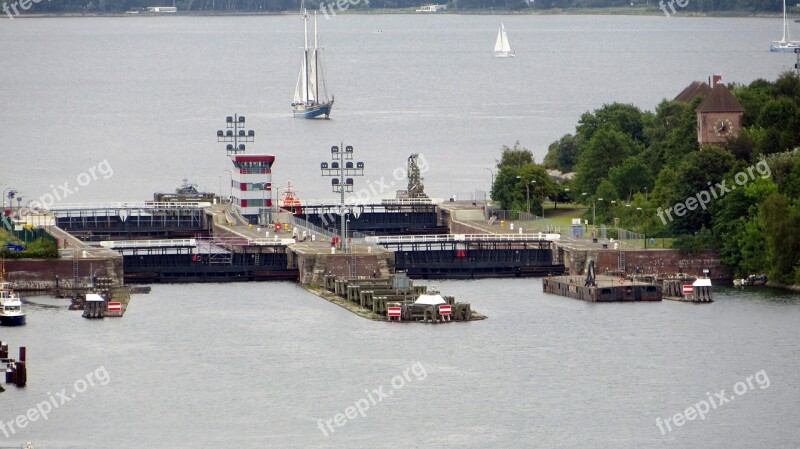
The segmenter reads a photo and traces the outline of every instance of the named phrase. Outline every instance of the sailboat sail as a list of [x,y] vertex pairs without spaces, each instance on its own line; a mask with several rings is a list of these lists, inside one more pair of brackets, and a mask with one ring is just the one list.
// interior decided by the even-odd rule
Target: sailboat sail
[[318,47],[316,13],[314,19],[314,36],[313,47],[309,47],[308,41],[307,18],[307,13],[304,8],[304,39],[303,56],[296,86],[294,98],[292,105],[294,109],[294,115],[297,117],[314,118],[321,115],[329,116],[334,99],[328,100],[322,70],[321,47]]
[[515,53],[511,51],[511,50],[506,31],[502,22],[497,35],[494,51],[495,51],[495,56],[500,57],[513,57]]
[[773,52],[793,52],[800,48],[800,42],[790,40],[789,29],[786,13],[786,3],[785,0],[783,2],[783,22],[782,39],[779,41],[773,41],[770,49]]

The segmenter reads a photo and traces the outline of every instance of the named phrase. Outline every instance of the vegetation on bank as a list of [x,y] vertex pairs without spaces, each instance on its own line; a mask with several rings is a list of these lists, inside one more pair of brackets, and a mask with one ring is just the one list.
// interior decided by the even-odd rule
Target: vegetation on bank
[[[447,5],[449,12],[554,13],[566,13],[647,14],[662,14],[658,1],[627,0],[451,0],[443,3]],[[174,2],[167,0],[51,0],[41,2],[23,13],[47,14],[70,13],[122,13],[132,10],[141,10],[150,6],[172,6]],[[296,12],[300,10],[301,0],[175,0],[174,5],[181,11],[240,13],[267,13]],[[762,13],[781,13],[782,3],[771,0],[692,0],[678,10],[683,14],[723,14],[748,15]],[[338,13],[344,10],[351,12],[373,12],[412,11],[422,5],[436,3],[422,0],[352,0],[337,8],[335,1],[325,1],[326,5]],[[305,6],[311,9],[318,9],[319,3],[309,2]],[[800,12],[800,8],[793,6],[789,12]]]
[[[688,103],[664,100],[652,111],[642,111],[633,105],[613,103],[582,115],[574,132],[552,143],[542,164],[536,164],[530,152],[518,145],[503,148],[491,197],[504,208],[525,210],[529,207],[539,215],[544,196],[588,205],[584,218],[591,220],[595,214],[597,224],[613,225],[616,219],[623,228],[645,233],[649,237],[674,237],[673,247],[689,253],[712,249],[719,252],[723,262],[738,276],[765,273],[775,282],[800,286],[800,79],[788,71],[773,82],[760,79],[746,85],[733,85],[730,90],[745,109],[740,134],[720,145],[698,145],[696,109],[701,97]],[[669,216],[665,212],[679,204],[689,205],[689,198],[696,198],[707,191],[710,199],[704,206]],[[575,176],[560,184],[547,177],[546,169],[557,169]]]

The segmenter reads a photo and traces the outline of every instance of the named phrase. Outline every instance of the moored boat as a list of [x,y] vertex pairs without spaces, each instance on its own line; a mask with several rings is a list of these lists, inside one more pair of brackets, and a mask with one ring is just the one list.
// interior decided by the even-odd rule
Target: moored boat
[[22,309],[22,303],[17,293],[14,292],[10,283],[0,279],[0,325],[5,326],[20,326],[26,324],[26,315]]

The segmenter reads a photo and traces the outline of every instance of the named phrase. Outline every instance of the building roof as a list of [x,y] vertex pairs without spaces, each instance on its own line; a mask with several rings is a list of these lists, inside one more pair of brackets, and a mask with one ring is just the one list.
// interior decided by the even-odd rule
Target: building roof
[[696,109],[696,112],[744,112],[744,108],[730,92],[726,86],[722,83],[717,83],[711,91],[699,105]]
[[689,102],[693,100],[696,96],[700,95],[704,96],[711,92],[711,88],[709,86],[706,82],[694,81],[682,91],[674,98],[674,101]]

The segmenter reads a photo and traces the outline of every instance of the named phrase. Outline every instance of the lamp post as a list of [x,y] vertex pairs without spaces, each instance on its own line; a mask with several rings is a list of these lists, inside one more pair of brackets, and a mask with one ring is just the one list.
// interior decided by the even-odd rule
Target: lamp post
[[346,232],[345,203],[345,192],[353,192],[353,178],[349,176],[364,176],[364,162],[353,162],[353,146],[347,145],[346,148],[342,142],[341,146],[332,146],[330,151],[332,160],[330,163],[326,162],[322,162],[320,166],[322,176],[328,176],[332,178],[331,181],[332,191],[340,194],[340,226],[341,234],[340,249],[346,249],[346,242],[347,236]]
[[13,203],[13,199],[17,192],[14,188],[10,187],[7,188],[3,190],[2,207],[2,214],[5,215],[5,198],[7,197],[9,198],[10,208]]
[[[537,181],[533,180],[525,183],[526,189],[526,197],[527,213],[529,214],[531,213],[530,204],[530,184],[535,183]],[[522,176],[517,175],[516,178],[521,180]]]
[[[593,202],[593,226],[596,227],[596,211],[595,202]],[[597,201],[604,201],[603,198],[597,198],[596,202]]]
[[492,189],[494,182],[494,177],[495,175],[493,170],[489,168],[484,167],[484,170],[486,170],[490,172],[491,176],[490,193]]

